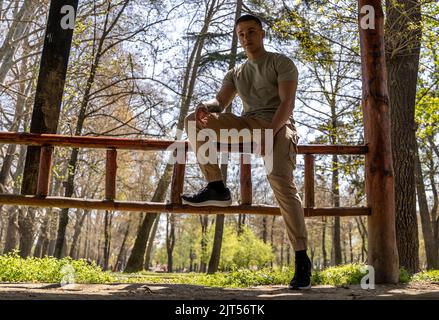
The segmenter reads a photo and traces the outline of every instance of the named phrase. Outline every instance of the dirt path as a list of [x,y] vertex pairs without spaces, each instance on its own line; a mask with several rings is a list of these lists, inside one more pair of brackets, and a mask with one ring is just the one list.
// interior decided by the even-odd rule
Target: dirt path
[[427,299],[439,300],[439,283],[414,283],[407,285],[377,285],[375,290],[364,290],[359,286],[334,287],[330,286],[316,286],[307,291],[292,291],[283,286],[261,286],[242,289],[228,288],[215,288],[191,285],[167,284],[125,284],[120,283],[114,284],[78,284],[61,287],[56,284],[26,283],[0,283],[0,300],[41,299],[72,299],[76,300],[99,299],[109,300],[114,299],[136,299],[155,300],[160,299],[229,300],[233,299],[244,300],[270,299],[281,300],[300,300],[329,299],[346,300],[369,299]]

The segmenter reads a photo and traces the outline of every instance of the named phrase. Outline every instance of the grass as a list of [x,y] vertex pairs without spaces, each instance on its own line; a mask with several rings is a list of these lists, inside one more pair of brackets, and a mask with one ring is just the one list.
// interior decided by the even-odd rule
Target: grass
[[[73,260],[69,258],[58,259],[51,257],[22,259],[15,253],[0,256],[0,282],[12,282],[77,283],[150,283],[173,284],[187,284],[217,287],[229,287],[233,288],[263,285],[287,285],[295,272],[292,268],[282,270],[269,268],[255,271],[249,270],[236,270],[229,272],[221,272],[211,275],[196,273],[155,273],[151,272],[125,273],[118,273],[106,272],[94,263],[89,263],[84,260]],[[312,285],[332,285],[336,286],[360,284],[362,278],[367,272],[366,266],[361,264],[348,264],[325,269],[312,274]],[[412,276],[402,268],[400,275],[400,283],[417,282],[439,282],[439,270],[423,271]]]

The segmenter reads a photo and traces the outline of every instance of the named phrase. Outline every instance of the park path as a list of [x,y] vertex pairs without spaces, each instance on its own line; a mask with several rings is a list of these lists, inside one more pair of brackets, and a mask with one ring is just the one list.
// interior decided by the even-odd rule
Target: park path
[[337,287],[331,286],[316,286],[306,291],[292,291],[283,286],[260,286],[248,288],[216,288],[192,285],[174,284],[129,284],[125,283],[105,284],[75,284],[62,287],[57,284],[29,283],[0,283],[0,300],[43,299],[64,299],[81,300],[96,299],[111,300],[130,299],[161,300],[173,299],[206,300],[230,300],[234,299],[243,300],[314,300],[333,299],[342,300],[387,299],[420,299],[439,300],[439,282],[434,282],[426,283],[413,283],[406,285],[377,285],[374,290],[364,290],[358,285]]

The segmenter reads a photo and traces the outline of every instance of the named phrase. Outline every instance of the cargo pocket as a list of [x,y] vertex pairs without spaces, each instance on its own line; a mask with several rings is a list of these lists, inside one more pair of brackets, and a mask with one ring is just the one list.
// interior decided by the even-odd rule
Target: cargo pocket
[[296,169],[296,156],[298,153],[298,136],[297,134],[293,132],[293,133],[289,139],[289,158],[293,169]]

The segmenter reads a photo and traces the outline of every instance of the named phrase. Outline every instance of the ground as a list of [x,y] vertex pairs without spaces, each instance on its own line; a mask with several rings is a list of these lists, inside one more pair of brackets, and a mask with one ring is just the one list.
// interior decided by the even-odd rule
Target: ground
[[358,285],[337,287],[331,286],[316,286],[306,291],[292,291],[283,286],[260,286],[242,289],[230,288],[216,288],[192,285],[166,284],[128,284],[124,283],[104,284],[75,284],[62,287],[57,284],[29,283],[0,283],[0,300],[11,299],[15,300],[28,299],[72,299],[76,300],[101,299],[107,300],[116,299],[129,299],[162,300],[173,299],[206,300],[257,300],[262,299],[273,300],[294,300],[335,299],[339,300],[378,299],[420,299],[439,300],[439,282],[427,282],[423,283],[412,283],[405,285],[376,285],[375,290],[364,290]]

